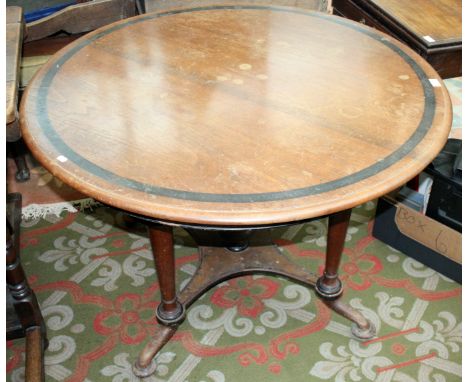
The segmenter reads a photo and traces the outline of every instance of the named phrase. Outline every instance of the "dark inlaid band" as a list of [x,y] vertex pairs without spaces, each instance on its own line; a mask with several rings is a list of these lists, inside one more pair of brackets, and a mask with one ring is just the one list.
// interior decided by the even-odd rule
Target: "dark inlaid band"
[[[295,9],[280,8],[268,6],[210,6],[176,10],[143,16],[120,23],[84,39],[56,60],[43,77],[38,90],[37,105],[38,120],[41,129],[56,149],[77,165],[89,173],[117,186],[128,188],[151,194],[178,199],[203,202],[234,203],[246,203],[276,201],[309,196],[324,193],[348,186],[373,176],[388,168],[409,154],[419,143],[424,137],[432,125],[435,111],[435,96],[432,85],[421,67],[403,50],[381,35],[369,29],[341,18]],[[67,145],[53,127],[48,117],[47,102],[47,92],[60,67],[82,48],[106,35],[130,25],[156,18],[191,12],[217,10],[243,10],[241,9],[296,13],[312,17],[317,17],[347,27],[364,34],[380,42],[396,53],[413,69],[421,83],[425,100],[423,115],[417,128],[404,144],[379,162],[352,174],[326,183],[284,191],[261,193],[237,194],[223,194],[186,191],[166,188],[140,182],[120,176],[93,163],[84,158]]]

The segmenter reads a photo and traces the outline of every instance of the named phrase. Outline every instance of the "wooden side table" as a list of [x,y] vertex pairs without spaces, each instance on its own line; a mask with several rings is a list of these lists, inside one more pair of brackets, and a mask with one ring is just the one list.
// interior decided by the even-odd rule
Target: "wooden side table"
[[[154,356],[176,331],[188,308],[204,291],[223,280],[243,274],[259,272],[282,275],[314,288],[318,296],[331,308],[353,322],[352,331],[358,338],[371,338],[376,332],[371,322],[344,302],[338,270],[352,208],[397,188],[425,168],[445,144],[452,120],[450,99],[443,82],[431,66],[402,43],[375,30],[343,18],[291,8],[250,5],[221,5],[192,8],[181,8],[144,15],[113,24],[78,39],[50,59],[30,84],[21,103],[21,126],[26,141],[36,158],[59,179],[100,201],[136,216],[147,224],[162,296],[155,316],[163,327],[158,336],[149,342],[136,361],[134,372],[145,377],[155,370]],[[325,271],[317,276],[289,261],[268,239],[268,229],[279,225],[296,224],[329,215]],[[172,226],[187,228],[199,245],[199,268],[182,292],[176,293]]]
[[333,6],[334,14],[354,20],[376,28],[391,35],[404,42],[428,61],[437,71],[442,78],[458,77],[462,75],[462,0],[413,0],[409,1],[393,0],[333,0]]

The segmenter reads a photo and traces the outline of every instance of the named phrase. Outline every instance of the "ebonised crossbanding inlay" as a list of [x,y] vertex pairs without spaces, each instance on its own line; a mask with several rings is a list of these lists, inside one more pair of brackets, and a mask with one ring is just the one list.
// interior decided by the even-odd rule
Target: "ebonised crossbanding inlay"
[[[68,51],[56,60],[43,77],[39,87],[36,107],[40,127],[55,148],[83,170],[112,184],[155,195],[184,200],[203,202],[228,203],[248,203],[277,201],[310,196],[324,193],[348,186],[373,176],[390,167],[409,154],[425,136],[431,127],[435,112],[435,96],[432,85],[423,70],[408,54],[378,33],[343,19],[305,11],[267,6],[213,6],[190,8],[158,13],[136,18],[120,23],[95,34],[80,41]],[[260,193],[238,194],[225,194],[194,192],[167,188],[136,181],[116,174],[91,162],[80,155],[66,144],[52,125],[48,117],[47,100],[47,93],[55,76],[59,72],[61,67],[80,50],[91,43],[115,31],[130,25],[143,22],[147,20],[184,13],[201,11],[222,10],[244,10],[266,10],[276,12],[290,12],[323,19],[347,27],[364,34],[388,47],[400,56],[415,72],[422,86],[425,102],[423,114],[418,126],[411,136],[396,150],[380,161],[368,167],[354,173],[335,180],[320,184],[284,191]]]

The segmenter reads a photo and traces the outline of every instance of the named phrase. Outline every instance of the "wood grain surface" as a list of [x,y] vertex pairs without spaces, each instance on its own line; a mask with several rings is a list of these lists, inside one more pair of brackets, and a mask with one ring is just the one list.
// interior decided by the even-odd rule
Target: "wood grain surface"
[[[462,0],[413,0],[409,1],[393,0],[369,0],[386,13],[404,25],[408,30],[413,32],[428,45],[455,42],[460,42],[462,38]],[[434,41],[432,42],[424,39],[424,36],[430,36]]]
[[375,30],[338,17],[291,8],[225,5],[194,9],[187,8],[145,15],[115,23],[80,38],[54,56],[38,73],[28,87],[21,105],[21,125],[25,140],[38,160],[52,173],[73,187],[107,204],[158,219],[168,221],[221,226],[244,226],[297,221],[344,210],[387,193],[418,174],[442,148],[449,133],[452,117],[448,93],[436,72],[422,59],[403,44]]
[[25,379],[29,382],[45,382],[44,356],[43,343],[44,339],[40,327],[32,327],[26,331],[26,349],[25,372]]

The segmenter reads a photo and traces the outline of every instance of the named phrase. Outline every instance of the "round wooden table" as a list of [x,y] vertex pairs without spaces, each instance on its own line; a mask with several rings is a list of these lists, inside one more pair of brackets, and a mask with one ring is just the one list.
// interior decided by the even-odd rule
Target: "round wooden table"
[[[422,171],[445,145],[452,121],[450,98],[439,76],[422,58],[398,41],[375,30],[342,18],[290,8],[227,5],[174,10],[140,16],[106,26],[81,38],[56,54],[37,74],[24,95],[20,112],[23,137],[36,158],[59,179],[94,198],[146,220],[161,288],[161,302],[155,315],[165,328],[142,352],[133,370],[139,375],[149,375],[154,369],[153,355],[169,340],[184,317],[186,308],[205,290],[226,278],[257,271],[283,275],[314,287],[331,308],[355,322],[353,333],[363,339],[375,335],[372,324],[341,300],[342,286],[337,274],[351,208],[395,189]],[[289,262],[275,247],[253,239],[250,234],[260,228],[299,222],[329,215],[329,230],[325,273],[319,278]],[[181,293],[175,294],[172,228],[175,224],[186,227],[200,243],[200,262],[197,274]]]

